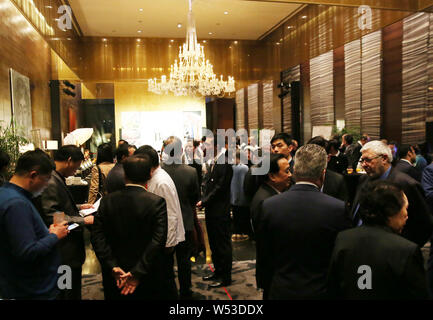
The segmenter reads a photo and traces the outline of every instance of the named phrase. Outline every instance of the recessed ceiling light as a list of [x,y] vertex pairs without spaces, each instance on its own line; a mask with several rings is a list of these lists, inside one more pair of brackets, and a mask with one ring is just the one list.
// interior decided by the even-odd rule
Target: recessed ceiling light
[[289,29],[293,29],[295,27],[291,26],[286,27]]
[[48,5],[46,6],[44,7],[50,9],[54,8],[50,5]]
[[105,42],[108,40],[105,38],[103,38],[102,41]]
[[69,41],[73,40],[71,38],[67,38],[68,42]]
[[230,13],[227,11],[225,11],[224,14],[227,15]]
[[143,12],[143,8],[140,8],[139,11],[142,12]]
[[277,41],[276,45],[280,45],[279,41],[278,43]]
[[208,41],[204,40],[203,39],[203,43],[206,43]]
[[142,30],[138,30],[138,33],[142,33]]
[[238,41],[234,41],[234,44],[238,44]]
[[181,28],[182,26],[181,22],[180,24],[179,22],[177,25],[178,28]]
[[307,19],[307,16],[302,16],[302,19]]
[[173,39],[169,41],[173,43],[175,41]]
[[137,42],[141,42],[141,39],[137,39]]
[[209,35],[212,35],[214,33],[210,32],[209,31]]

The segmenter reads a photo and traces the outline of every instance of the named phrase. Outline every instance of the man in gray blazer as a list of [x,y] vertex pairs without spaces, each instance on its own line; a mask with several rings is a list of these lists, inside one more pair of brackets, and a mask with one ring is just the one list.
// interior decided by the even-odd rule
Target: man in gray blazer
[[176,247],[176,256],[178,267],[178,273],[180,289],[180,299],[188,299],[192,298],[191,283],[191,263],[190,259],[192,254],[193,244],[194,219],[195,205],[198,201],[200,196],[199,186],[197,173],[195,169],[185,164],[181,164],[182,148],[182,143],[179,138],[172,136],[166,140],[163,152],[167,154],[175,162],[170,164],[164,162],[161,166],[171,177],[176,187],[181,208],[183,221],[185,232],[185,241],[180,243]]
[[41,197],[41,201],[43,212],[43,218],[47,226],[53,224],[53,217],[55,212],[63,212],[66,220],[69,224],[76,223],[80,226],[72,231],[68,237],[63,239],[59,243],[59,248],[62,265],[68,265],[72,270],[72,289],[68,290],[63,290],[60,295],[60,299],[69,300],[81,300],[81,279],[82,265],[85,260],[85,253],[83,233],[83,226],[93,224],[94,216],[81,217],[79,213],[79,209],[84,209],[92,207],[91,205],[81,205],[79,208],[75,203],[71,194],[66,185],[65,178],[73,175],[80,166],[84,157],[81,151],[78,147],[72,145],[63,146],[55,153],[54,158],[56,169],[52,173],[47,187]]

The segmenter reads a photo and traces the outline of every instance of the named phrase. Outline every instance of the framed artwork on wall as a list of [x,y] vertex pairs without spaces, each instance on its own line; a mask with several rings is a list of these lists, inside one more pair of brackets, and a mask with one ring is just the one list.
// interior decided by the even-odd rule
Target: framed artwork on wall
[[31,105],[30,86],[30,82],[29,78],[23,75],[12,69],[10,69],[10,78],[11,98],[12,116],[16,123],[19,128],[24,132],[26,136],[30,137],[30,133],[32,129],[32,114]]

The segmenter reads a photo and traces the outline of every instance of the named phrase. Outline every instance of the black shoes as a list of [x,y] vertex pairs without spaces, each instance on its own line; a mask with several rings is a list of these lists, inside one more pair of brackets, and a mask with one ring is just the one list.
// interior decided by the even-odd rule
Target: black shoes
[[212,273],[212,274],[205,276],[202,278],[204,281],[213,281],[218,280],[218,277],[214,274],[216,273]]
[[211,288],[216,288],[225,287],[231,285],[231,281],[225,280],[227,281],[219,280],[218,280],[213,282],[208,285],[210,289]]

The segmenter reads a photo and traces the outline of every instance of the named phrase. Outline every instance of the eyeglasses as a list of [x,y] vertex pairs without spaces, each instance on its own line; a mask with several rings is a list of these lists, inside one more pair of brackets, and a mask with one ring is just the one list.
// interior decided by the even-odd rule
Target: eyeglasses
[[378,155],[380,156],[377,156],[373,158],[369,159],[371,158],[361,158],[359,162],[362,163],[367,162],[365,163],[370,163],[375,159],[382,157],[382,155]]

